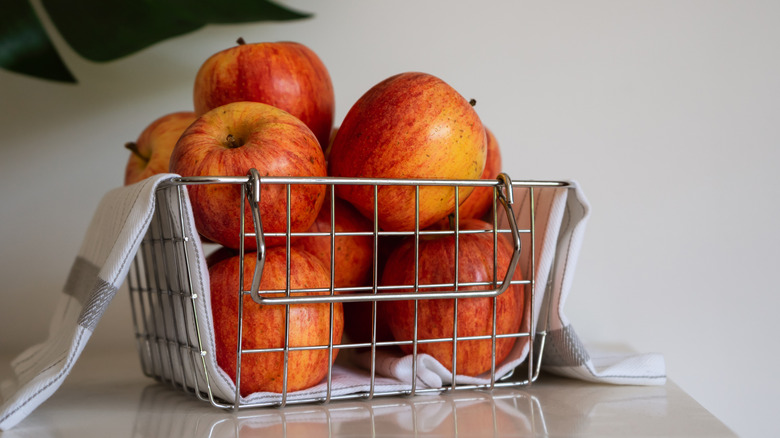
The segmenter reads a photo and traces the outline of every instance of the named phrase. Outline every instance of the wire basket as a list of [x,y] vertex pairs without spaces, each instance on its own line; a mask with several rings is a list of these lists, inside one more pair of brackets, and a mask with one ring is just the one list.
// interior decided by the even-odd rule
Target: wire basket
[[[261,177],[254,169],[245,177],[179,177],[161,185],[152,222],[132,265],[128,277],[132,316],[142,370],[147,375],[189,393],[217,407],[233,409],[306,403],[325,403],[336,400],[370,399],[382,396],[398,396],[523,386],[535,381],[539,373],[546,332],[544,314],[538,316],[530,309],[549,308],[540,304],[536,284],[534,192],[543,187],[566,187],[568,183],[560,181],[512,181],[508,175],[502,173],[497,180],[451,180],[283,177]],[[207,335],[213,328],[201,310],[207,297],[193,286],[194,268],[203,257],[200,236],[182,231],[188,213],[187,186],[209,184],[239,185],[240,193],[236,205],[240,212],[250,209],[254,233],[247,231],[244,215],[240,214],[240,261],[247,252],[242,242],[252,237],[257,244],[255,268],[250,289],[237,288],[238,314],[235,387],[232,395],[213,390],[214,372],[207,364],[214,350]],[[330,239],[333,255],[337,236],[368,235],[373,241],[371,283],[363,287],[336,287],[332,274],[329,287],[313,290],[319,294],[301,296],[295,292],[313,292],[291,288],[288,274],[286,290],[261,290],[260,286],[267,249],[266,238],[285,237],[289,264],[290,244],[296,237],[317,236]],[[289,227],[291,191],[294,185],[323,185],[333,194],[340,185],[359,185],[373,189],[373,231],[339,232],[332,225],[329,232],[292,232]],[[330,340],[322,345],[292,346],[288,344],[289,324],[285,324],[285,345],[271,349],[242,349],[244,296],[252,296],[251,306],[284,306],[288,321],[291,306],[309,303],[331,304]],[[490,228],[482,230],[460,230],[457,208],[451,217],[449,229],[420,229],[420,192],[427,187],[450,188],[456,201],[464,188],[487,188],[493,191],[493,207],[490,213]],[[335,390],[333,379],[335,364],[329,359],[327,372],[317,396],[290,398],[287,390],[288,362],[291,353],[305,350],[327,350],[328,357],[348,360],[359,353],[363,359],[365,384],[361,389],[345,393]],[[260,402],[247,401],[240,393],[241,363],[249,354],[283,354],[282,391]],[[455,236],[454,282],[441,284],[421,284],[418,280],[420,240],[443,235]],[[460,256],[458,244],[466,234],[487,233],[493,237],[494,273],[492,282],[472,283],[457,280]],[[415,251],[415,279],[413,284],[387,286],[381,284],[379,255],[383,238],[412,239]],[[378,226],[379,190],[391,186],[402,186],[413,192],[415,224],[413,231],[384,231]],[[333,308],[344,303],[367,303],[371,306],[370,340],[358,342],[333,339]],[[378,304],[383,301],[406,301],[414,303],[413,339],[377,340]],[[455,305],[451,335],[434,339],[417,339],[418,303],[422,300],[451,300]],[[433,342],[449,343],[452,347],[451,377],[438,386],[420,385],[418,363],[420,346]],[[490,367],[479,382],[462,383],[456,367],[459,344],[464,341],[488,341],[494,353]],[[458,335],[458,302],[470,298],[492,299],[492,333],[475,336]],[[286,192],[288,227],[284,233],[264,233],[259,204],[265,187],[282,186]],[[520,331],[498,333],[496,329],[496,304],[499,296],[515,284],[524,287],[524,314]],[[410,352],[412,377],[408,384],[389,389],[379,383],[383,378],[376,361],[386,351],[403,345]],[[497,342],[509,338],[522,340],[525,350],[521,362],[499,374],[495,354]],[[496,272],[498,239],[511,241],[512,253],[507,273]],[[531,203],[523,221],[528,227],[519,228],[513,199],[519,189]],[[514,274],[523,250],[528,253],[530,269],[518,280]],[[331,225],[335,222],[335,199],[330,195]],[[331,257],[330,273],[334,272],[335,257]]]

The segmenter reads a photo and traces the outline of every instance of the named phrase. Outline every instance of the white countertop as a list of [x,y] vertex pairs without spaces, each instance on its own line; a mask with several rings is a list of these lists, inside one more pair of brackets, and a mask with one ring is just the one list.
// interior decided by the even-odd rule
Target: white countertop
[[[662,386],[617,386],[588,383],[543,374],[532,386],[516,389],[499,389],[492,392],[466,391],[443,395],[404,397],[382,397],[369,401],[346,401],[320,405],[300,405],[281,408],[263,408],[233,412],[224,411],[143,375],[134,351],[108,352],[87,348],[62,386],[54,395],[12,430],[0,433],[1,438],[24,437],[234,437],[275,436],[339,437],[460,436],[468,437],[497,436],[638,437],[648,436],[681,437],[735,437],[732,431],[672,382]],[[10,376],[9,356],[0,356],[0,378]]]

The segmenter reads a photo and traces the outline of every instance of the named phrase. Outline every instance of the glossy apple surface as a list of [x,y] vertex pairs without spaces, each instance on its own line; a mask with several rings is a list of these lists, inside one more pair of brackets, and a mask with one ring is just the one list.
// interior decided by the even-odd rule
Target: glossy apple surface
[[[185,176],[245,176],[251,168],[257,169],[261,176],[300,176],[321,177],[326,175],[326,167],[323,153],[310,129],[299,120],[288,113],[272,106],[255,102],[236,102],[216,108],[199,117],[181,136],[171,156],[170,171]],[[205,238],[231,248],[238,248],[240,243],[240,186],[235,184],[188,185],[196,227]],[[316,219],[325,196],[325,185],[294,185],[290,187],[290,213],[291,231],[306,231]],[[287,208],[286,185],[268,184],[261,187],[260,211],[264,233],[284,233],[287,228]],[[251,212],[247,202],[243,213],[247,232],[254,232]],[[268,237],[265,244],[272,246],[284,243],[284,237]],[[255,237],[245,237],[246,250],[256,248]]]
[[178,139],[185,130],[196,118],[195,112],[182,111],[167,114],[155,120],[143,130],[136,141],[127,143],[125,147],[131,151],[125,170],[124,184],[128,185],[145,179],[153,175],[168,172],[171,153]]
[[[328,161],[329,175],[343,177],[454,179],[478,179],[483,172],[487,153],[487,142],[485,130],[479,117],[470,103],[446,82],[430,74],[411,72],[393,76],[377,84],[360,97],[346,115],[333,140]],[[415,225],[415,189],[410,186],[380,186],[378,190],[378,214],[380,227],[385,230],[413,230]],[[420,188],[419,207],[420,228],[425,228],[451,213],[456,208],[453,187],[424,186]],[[336,194],[351,203],[368,218],[373,218],[374,199],[373,187],[362,185],[339,185]],[[462,201],[466,199],[472,188],[465,187],[460,191]]]
[[[235,382],[238,323],[239,255],[220,261],[209,268],[211,299],[218,364]],[[331,303],[318,304],[296,304],[290,306],[289,331],[289,347],[328,346],[332,331],[333,344],[340,344],[343,331],[343,309],[340,303],[333,303],[333,325],[331,326]],[[243,349],[283,348],[285,339],[285,305],[258,305],[249,295],[243,295]],[[283,352],[251,352],[242,354],[240,393],[245,396],[255,392],[282,392],[284,371]],[[287,374],[287,391],[301,390],[316,385],[326,376],[329,364],[327,349],[289,351]],[[328,272],[317,258],[305,251],[292,247],[290,253],[290,289],[328,288],[329,278]],[[287,272],[286,251],[284,247],[273,247],[267,252],[259,290],[281,290],[285,288]],[[249,290],[256,262],[256,254],[247,254],[244,259],[244,290]],[[310,295],[318,292],[292,292],[293,296]],[[333,349],[333,360],[339,350]],[[284,294],[270,294],[276,296]]]
[[219,106],[238,101],[252,101],[264,103],[283,109],[302,120],[314,133],[323,149],[327,147],[335,112],[335,100],[333,87],[329,72],[317,54],[305,45],[294,42],[269,42],[246,44],[239,40],[239,44],[214,54],[203,63],[197,73],[194,86],[194,110],[199,115]]
[[[455,239],[453,235],[440,236],[422,236],[419,242],[419,285],[453,283],[456,262]],[[459,234],[458,283],[493,282],[494,249],[492,233],[477,234]],[[455,300],[451,299],[418,300],[418,340],[452,338],[454,331]],[[493,331],[493,298],[463,298],[457,300],[457,337],[491,335]],[[457,374],[475,376],[490,370],[493,353],[491,339],[457,341]],[[523,285],[512,285],[496,299],[496,334],[518,333],[523,319],[524,299]],[[390,255],[382,277],[382,285],[414,285],[414,239],[407,239]],[[414,339],[414,300],[381,302],[382,312],[386,313],[387,322],[396,341],[409,341]],[[453,343],[449,341],[418,344],[418,352],[430,354],[451,371],[453,364]],[[499,283],[503,280],[512,256],[512,251],[506,239],[499,238],[497,248],[497,270]],[[496,340],[496,364],[500,363],[510,352],[517,338],[507,337]],[[461,230],[478,230],[491,229],[490,225],[482,221],[472,219],[461,221]],[[463,291],[486,290],[492,286],[465,286],[458,289]],[[408,354],[412,352],[412,345],[404,345],[400,348]],[[518,280],[522,277],[518,268],[513,279]],[[443,290],[440,288],[424,288],[425,291]]]

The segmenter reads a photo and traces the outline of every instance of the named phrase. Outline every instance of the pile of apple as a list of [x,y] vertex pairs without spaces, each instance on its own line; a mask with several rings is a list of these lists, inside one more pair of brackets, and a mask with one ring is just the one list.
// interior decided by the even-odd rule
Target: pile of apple
[[[471,103],[438,77],[420,72],[401,73],[379,82],[358,99],[337,128],[334,124],[334,91],[329,72],[317,55],[303,44],[288,42],[247,44],[240,38],[237,45],[210,56],[197,72],[194,88],[194,111],[171,113],[153,121],[129,148],[132,152],[126,168],[125,184],[131,184],[157,173],[170,172],[186,176],[245,176],[253,167],[263,176],[459,179],[497,178],[502,162],[496,138],[484,126]],[[415,245],[412,236],[397,238],[383,236],[375,252],[373,236],[337,236],[332,255],[330,236],[293,236],[287,272],[286,237],[266,237],[267,250],[260,290],[284,290],[289,275],[291,289],[329,288],[331,281],[344,293],[372,285],[374,254],[378,255],[381,286],[415,284]],[[189,185],[188,190],[196,226],[204,241],[220,245],[208,258],[217,362],[235,381],[239,277],[240,217],[244,214],[248,232],[253,232],[250,210],[240,210],[240,186],[227,184]],[[374,185],[336,185],[334,194],[323,184],[291,185],[287,218],[287,186],[268,184],[261,188],[260,214],[264,233],[294,232],[362,232],[374,230]],[[366,342],[372,335],[372,302],[290,305],[288,347],[327,346],[331,337],[338,346],[345,332],[352,342]],[[452,214],[457,207],[461,230],[492,229],[483,219],[493,206],[492,188],[460,187],[457,201],[454,187],[421,186],[419,196],[419,228],[449,229]],[[285,306],[261,305],[244,296],[243,349],[283,348],[286,316]],[[420,285],[454,283],[456,238],[451,234],[426,235],[419,239],[418,276]],[[493,233],[464,233],[459,236],[458,281],[462,283],[493,282]],[[415,230],[415,187],[377,186],[377,226],[386,232]],[[242,355],[240,393],[283,390],[283,354],[278,352]],[[322,380],[339,349],[321,348],[289,352],[286,391],[309,388]],[[376,338],[380,340],[412,341],[414,333],[414,300],[379,302]],[[419,300],[418,305],[417,337],[421,340],[453,337],[455,300]],[[458,337],[486,336],[493,333],[493,298],[458,299]],[[491,339],[457,341],[457,374],[478,375],[491,369],[493,350]],[[514,285],[496,300],[496,334],[516,333],[520,329],[524,305],[523,285]],[[452,371],[453,342],[418,343],[417,352],[431,354]],[[255,238],[245,238],[244,291],[249,289],[255,266]],[[510,244],[501,237],[497,249],[497,273],[505,273],[513,252]],[[494,357],[498,364],[512,350],[516,337],[498,338]],[[478,286],[461,287],[461,291],[486,289]],[[411,344],[400,345],[402,352],[412,352]]]

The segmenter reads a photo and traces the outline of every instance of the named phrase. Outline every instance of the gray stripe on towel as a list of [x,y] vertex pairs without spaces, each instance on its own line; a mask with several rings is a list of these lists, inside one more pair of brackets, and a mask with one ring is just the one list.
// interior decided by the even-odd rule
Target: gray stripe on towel
[[78,322],[81,327],[93,331],[108,305],[115,295],[118,289],[99,277],[99,267],[82,257],[77,257],[74,262],[65,285],[64,292],[73,297],[83,306]]
[[67,295],[74,297],[78,302],[84,305],[90,297],[90,293],[93,289],[93,286],[98,279],[99,267],[80,256],[77,256],[72,266],[65,284],[64,291]]
[[92,292],[88,302],[85,305],[79,318],[78,324],[83,327],[93,332],[95,327],[105,311],[108,305],[115,295],[118,289],[103,280],[98,278],[95,284],[95,288]]

